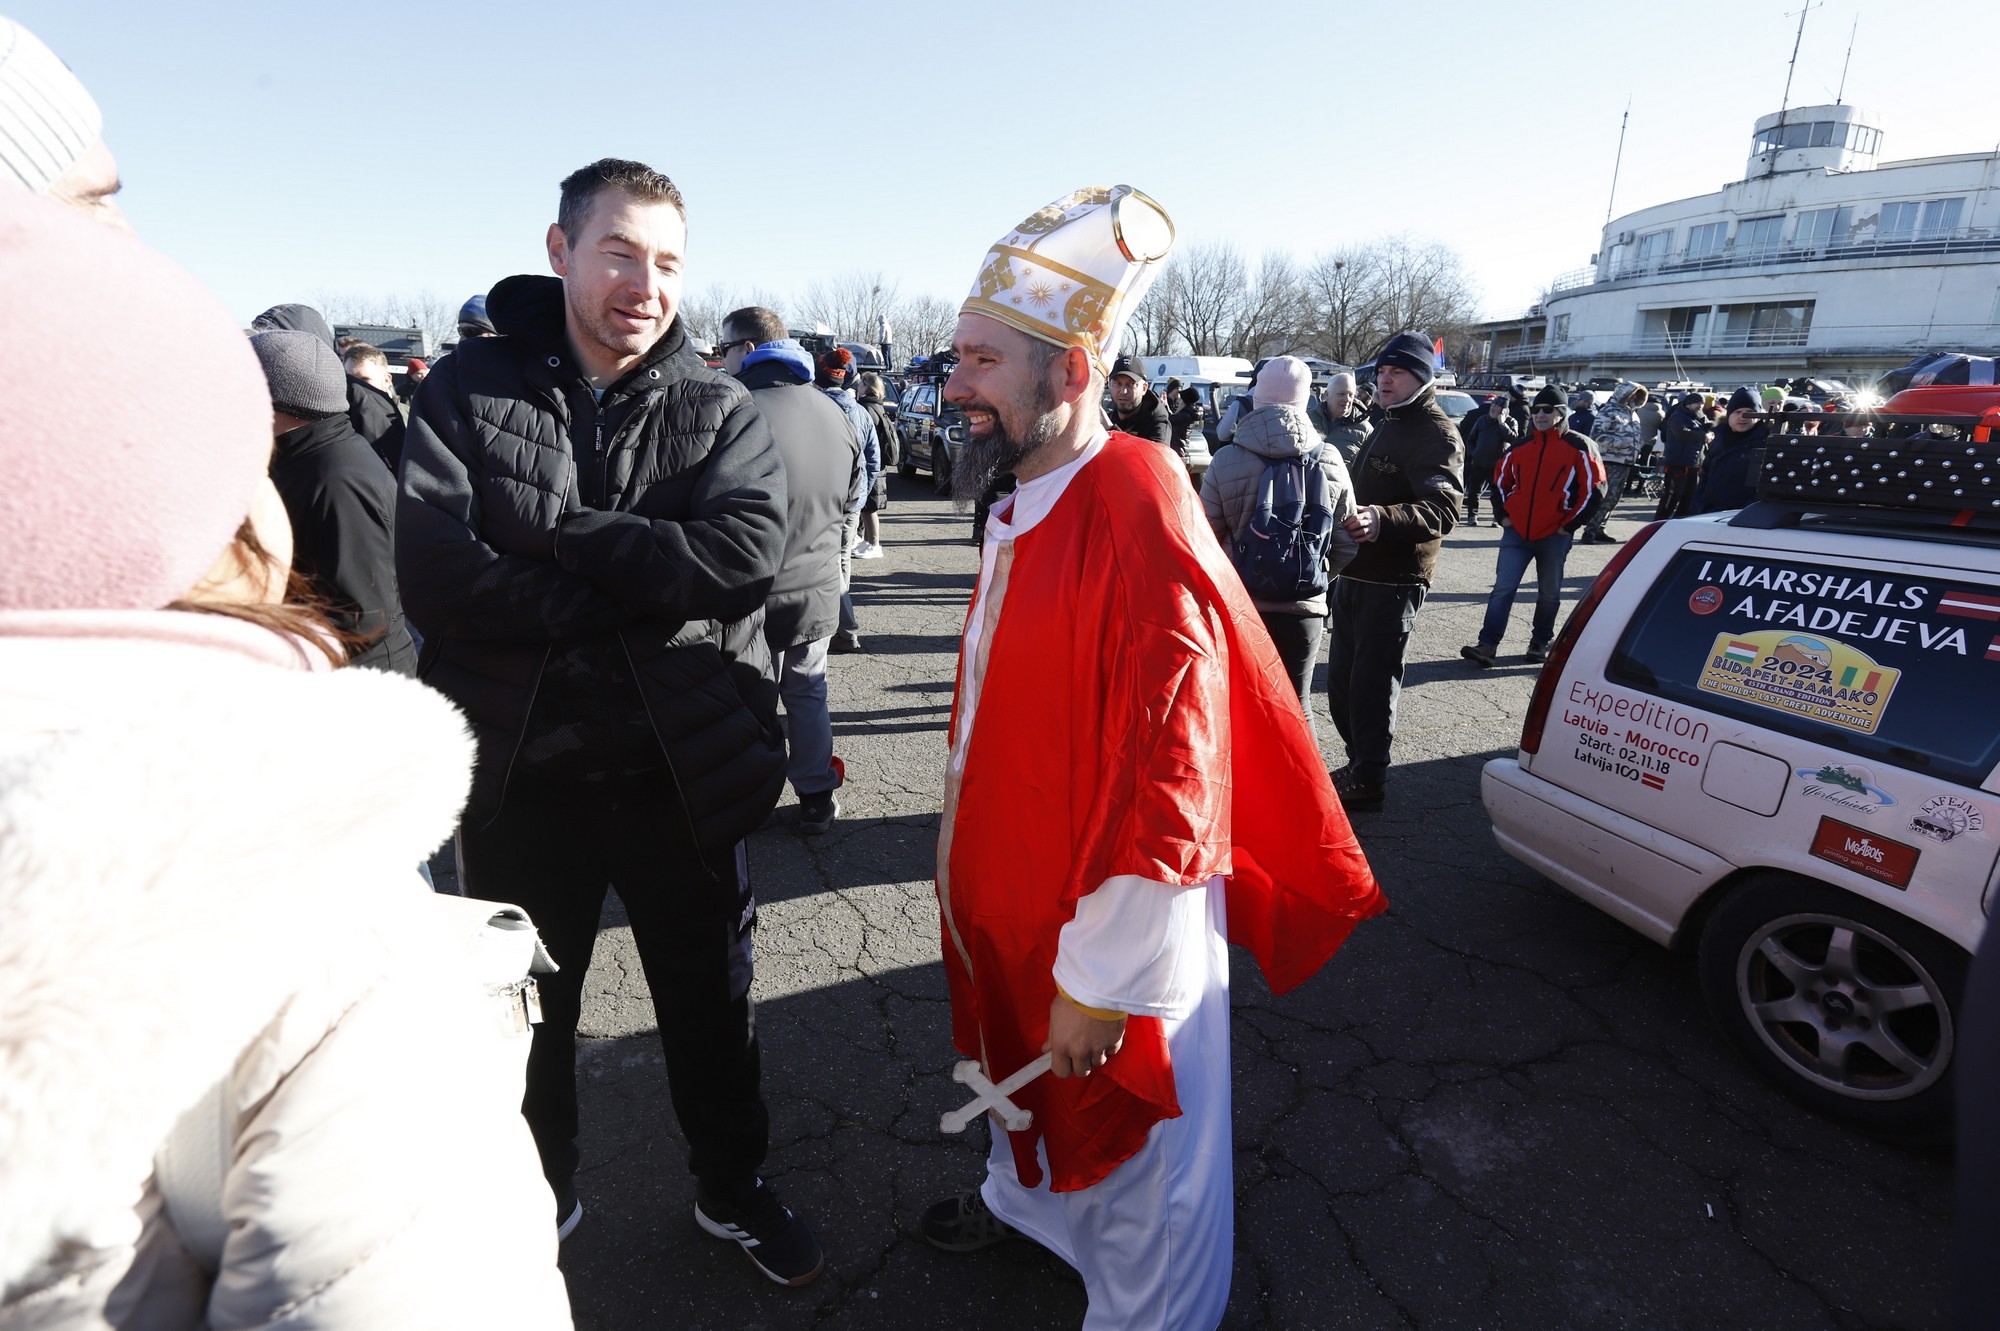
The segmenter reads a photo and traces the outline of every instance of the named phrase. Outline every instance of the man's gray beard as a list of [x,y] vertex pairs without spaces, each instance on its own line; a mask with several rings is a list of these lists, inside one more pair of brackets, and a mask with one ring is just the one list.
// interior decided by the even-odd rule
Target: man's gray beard
[[963,509],[973,505],[991,489],[1002,474],[1010,473],[1035,452],[1052,441],[1060,430],[1055,411],[1055,395],[1049,394],[1051,401],[1036,404],[1042,409],[1024,437],[1017,439],[1007,433],[996,411],[991,433],[983,439],[969,434],[950,476],[952,496],[957,506]]

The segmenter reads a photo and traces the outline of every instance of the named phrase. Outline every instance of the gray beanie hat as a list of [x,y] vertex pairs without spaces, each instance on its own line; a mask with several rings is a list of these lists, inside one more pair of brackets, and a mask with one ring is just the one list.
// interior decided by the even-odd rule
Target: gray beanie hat
[[310,421],[344,413],[347,409],[346,380],[343,368],[332,347],[310,333],[292,330],[260,331],[249,339],[264,372],[274,410]]
[[0,15],[0,180],[12,177],[33,192],[44,193],[101,138],[102,113],[76,76],[34,35],[14,21]]

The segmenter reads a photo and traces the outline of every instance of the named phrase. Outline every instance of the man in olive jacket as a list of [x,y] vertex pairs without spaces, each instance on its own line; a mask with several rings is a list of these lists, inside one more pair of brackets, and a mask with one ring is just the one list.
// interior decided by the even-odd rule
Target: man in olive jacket
[[511,277],[492,288],[486,307],[499,336],[465,341],[420,386],[406,437],[397,516],[398,563],[410,612],[426,636],[418,672],[466,711],[479,746],[479,767],[458,840],[461,881],[469,895],[525,906],[561,970],[540,978],[544,1020],[534,1031],[524,1109],[555,1193],[560,1234],[578,1220],[574,1033],[606,886],[618,889],[652,992],[673,1102],[697,1181],[695,1219],[706,1232],[739,1243],[770,1279],[803,1285],[824,1265],[816,1239],[758,1177],[769,1139],[750,1000],[752,901],[743,841],[777,803],[786,767],[761,616],[785,547],[786,491],[781,456],[747,389],[702,365],[677,318],[687,233],[683,200],[671,180],[641,164],[606,158],[569,176],[546,242],[554,277]]
[[1362,446],[1351,469],[1358,509],[1345,525],[1360,549],[1335,583],[1329,610],[1328,695],[1333,721],[1346,746],[1347,764],[1332,773],[1336,790],[1348,811],[1380,810],[1384,799],[1406,648],[1431,579],[1442,538],[1454,528],[1463,500],[1463,449],[1455,424],[1436,402],[1431,383],[1434,372],[1433,343],[1426,334],[1410,330],[1391,339],[1376,362],[1376,389],[1385,417]]

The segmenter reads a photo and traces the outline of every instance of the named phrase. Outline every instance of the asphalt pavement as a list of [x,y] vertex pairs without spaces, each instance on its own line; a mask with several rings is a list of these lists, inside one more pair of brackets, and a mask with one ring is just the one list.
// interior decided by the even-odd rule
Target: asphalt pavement
[[[1317,978],[1275,999],[1239,949],[1233,974],[1236,1260],[1228,1328],[1924,1328],[1948,1324],[1949,1156],[1874,1140],[1815,1116],[1763,1084],[1705,1018],[1690,956],[1657,948],[1511,860],[1497,849],[1477,794],[1481,763],[1513,750],[1536,670],[1521,659],[1531,594],[1522,596],[1498,669],[1477,671],[1457,655],[1474,638],[1491,579],[1498,533],[1488,525],[1454,532],[1415,630],[1388,808],[1355,821],[1392,910],[1363,926]],[[580,1329],[1034,1328],[1078,1325],[1085,1297],[1063,1263],[1023,1239],[963,1257],[932,1251],[915,1232],[926,1204],[981,1177],[985,1131],[942,1135],[938,1115],[959,1104],[932,883],[956,645],[977,567],[969,520],[917,480],[893,479],[881,560],[858,562],[854,589],[866,651],[832,658],[833,731],[847,773],[838,823],[823,837],[800,837],[790,797],[749,848],[760,903],[756,997],[774,1136],[766,1176],[821,1235],[829,1265],[815,1285],[791,1290],[766,1282],[734,1247],[700,1233],[644,979],[614,900],[591,970],[580,1059],[584,1221],[562,1252]],[[1567,604],[1610,556],[1609,546],[1574,551]],[[1331,758],[1338,743],[1326,717],[1321,664],[1316,722]],[[1630,535],[1648,504],[1631,501],[1611,531]]]

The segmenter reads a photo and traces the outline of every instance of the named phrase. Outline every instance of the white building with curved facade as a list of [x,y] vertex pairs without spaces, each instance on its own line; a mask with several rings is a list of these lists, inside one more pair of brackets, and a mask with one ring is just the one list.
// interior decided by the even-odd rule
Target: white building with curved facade
[[1993,354],[2000,346],[2000,151],[1878,162],[1882,130],[1854,106],[1801,107],[1759,119],[1745,176],[1713,193],[1642,209],[1609,222],[1592,265],[1556,279],[1544,301],[1523,317],[1486,324],[1493,369],[1538,371],[1568,381],[1609,374],[1644,382],[1693,379],[1722,385],[1806,374],[1865,383],[1930,348]]

